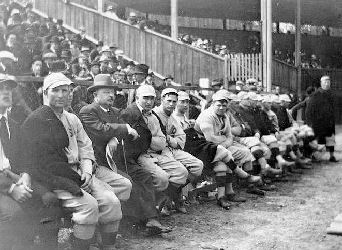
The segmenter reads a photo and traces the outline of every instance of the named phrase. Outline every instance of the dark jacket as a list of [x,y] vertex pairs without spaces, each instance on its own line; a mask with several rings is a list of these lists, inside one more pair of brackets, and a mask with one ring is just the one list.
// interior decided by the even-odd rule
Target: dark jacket
[[102,109],[98,103],[92,103],[82,108],[79,115],[81,120],[88,135],[92,141],[95,154],[98,164],[105,166],[108,166],[105,153],[107,144],[114,136],[120,141],[128,137],[128,133],[127,126],[121,122],[119,117],[120,113],[118,109],[112,108],[107,112]]
[[79,175],[74,171],[71,168],[64,150],[69,146],[69,140],[68,135],[61,121],[59,120],[50,107],[43,105],[43,106],[34,111],[26,120],[23,125],[23,137],[25,141],[26,148],[24,156],[28,173],[37,181],[51,190],[65,190],[70,192],[75,195],[82,195],[80,188],[83,182],[81,180]]
[[290,121],[288,113],[285,107],[281,106],[274,108],[272,108],[273,111],[276,115],[278,119],[278,123],[280,131],[283,131],[288,128],[292,126],[291,122]]
[[[8,117],[8,123],[10,134],[10,140],[9,144],[3,145],[5,155],[9,160],[11,167],[12,172],[19,174],[21,172],[23,172],[23,170],[21,162],[21,157],[19,157],[21,154],[20,150],[21,142],[21,135],[20,128],[19,124],[12,119]],[[1,173],[0,174],[0,192],[5,193],[7,193],[9,189],[13,183],[13,181],[5,175]]]
[[324,90],[320,88],[312,95],[307,103],[306,113],[305,115],[307,124],[312,127],[316,136],[319,137],[320,141],[319,143],[324,143],[324,138],[330,136],[335,133],[335,128],[334,105],[334,101],[333,96],[331,90]]
[[134,140],[125,140],[125,149],[127,157],[134,158],[132,159],[137,159],[140,154],[147,152],[150,146],[152,137],[151,133],[139,109],[136,104],[137,103],[133,103],[122,111],[120,117],[123,121],[127,123],[133,128],[137,131],[140,136],[137,140],[133,141]]

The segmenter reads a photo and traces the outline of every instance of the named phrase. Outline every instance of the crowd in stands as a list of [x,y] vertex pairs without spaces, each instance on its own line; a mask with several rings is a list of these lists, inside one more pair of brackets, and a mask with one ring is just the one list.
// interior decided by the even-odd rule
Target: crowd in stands
[[[322,69],[321,60],[317,56],[313,54],[311,55],[306,55],[308,54],[302,52],[301,55],[301,64],[302,68],[307,69]],[[286,52],[282,52],[281,50],[276,50],[278,49],[274,50],[274,58],[285,62],[291,65],[295,65],[295,53],[293,52],[291,53],[290,51]]]
[[[198,37],[192,34],[183,34],[179,33],[178,40],[188,45],[223,57],[228,54],[240,53],[237,51],[231,51],[229,44],[219,44],[209,37],[204,38]],[[117,9],[110,5],[107,8],[106,12],[112,14],[116,18],[127,20],[131,24],[143,30],[148,29],[167,36],[171,36],[171,26],[159,24],[158,20],[150,20],[144,16],[138,16],[135,12],[131,12],[127,18],[124,13],[119,14]],[[340,63],[335,60],[323,67],[320,58],[314,54],[309,54],[301,52],[302,68],[307,69],[337,68],[340,68]],[[291,65],[295,65],[295,60],[294,51],[283,51],[279,49],[275,49],[273,54],[275,58],[285,62]],[[248,49],[243,53],[251,54],[256,53],[260,53],[260,39],[252,34],[245,43],[248,43]]]
[[[36,17],[29,4],[23,9],[19,4],[1,5],[3,39],[0,51],[0,72],[10,75],[30,75],[34,77],[44,77],[44,83],[17,83],[7,76],[0,76],[0,91],[6,91],[7,95],[14,89],[13,105],[7,97],[5,104],[0,103],[0,108],[6,107],[1,117],[0,138],[4,147],[2,157],[8,159],[11,164],[0,172],[2,178],[12,178],[11,171],[16,171],[16,161],[11,161],[20,155],[26,162],[20,170],[27,172],[14,181],[7,183],[8,189],[0,198],[11,197],[12,204],[28,204],[37,190],[28,177],[28,173],[39,185],[43,203],[36,202],[35,211],[41,211],[37,206],[51,206],[51,201],[60,200],[63,212],[71,214],[73,225],[73,237],[72,242],[74,249],[88,249],[93,242],[96,226],[102,238],[98,246],[106,250],[113,249],[117,233],[127,221],[140,226],[151,235],[171,232],[172,228],[164,226],[158,220],[159,215],[170,216],[174,212],[187,213],[187,202],[195,206],[199,195],[197,188],[209,177],[215,181],[217,207],[228,210],[233,202],[246,202],[246,198],[237,194],[233,188],[241,188],[250,193],[261,196],[276,189],[275,180],[286,179],[289,175],[303,173],[302,169],[312,168],[313,153],[324,150],[324,145],[319,144],[312,129],[307,125],[296,124],[289,110],[293,97],[275,90],[275,93],[263,93],[257,80],[249,80],[246,84],[239,82],[233,91],[223,89],[223,80],[212,82],[213,92],[205,95],[199,91],[184,92],[174,89],[173,76],[167,76],[162,85],[157,85],[147,65],[134,63],[125,59],[121,50],[114,45],[106,46],[100,41],[95,45],[86,40],[84,28],[80,28],[80,34],[72,34],[63,27],[63,21]],[[23,141],[18,140],[26,153],[8,156],[3,138],[9,139],[3,129],[3,119],[9,109],[8,119],[21,126]],[[56,249],[57,233],[43,229],[40,234],[49,233],[45,240],[34,244],[51,244],[46,249]],[[18,232],[9,231],[1,224],[10,243],[20,243]],[[88,80],[92,85],[88,88],[76,85],[77,80]],[[233,178],[241,179],[246,186],[233,187]],[[137,89],[120,90],[121,84],[137,85]],[[38,225],[43,227],[52,221],[51,216]],[[11,141],[15,134],[10,125]],[[333,153],[329,161],[336,162]],[[22,197],[14,196],[22,191]],[[17,231],[27,227],[16,227]],[[30,228],[30,233],[38,233]],[[18,225],[21,221],[12,220]],[[24,207],[26,213],[30,207]]]

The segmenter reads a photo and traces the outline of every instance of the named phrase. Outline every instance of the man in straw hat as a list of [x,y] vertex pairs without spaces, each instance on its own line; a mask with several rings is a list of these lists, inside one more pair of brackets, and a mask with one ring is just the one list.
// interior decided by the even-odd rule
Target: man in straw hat
[[120,182],[125,183],[120,190],[115,189],[102,180],[104,173],[102,168],[96,169],[95,157],[91,141],[83,128],[81,121],[74,115],[64,110],[70,92],[69,88],[72,81],[60,73],[52,73],[44,79],[43,87],[44,105],[35,111],[28,117],[23,126],[31,162],[42,174],[48,172],[56,175],[57,180],[63,179],[65,185],[61,186],[54,182],[45,183],[57,196],[62,202],[62,206],[72,211],[73,229],[73,249],[88,249],[94,235],[97,224],[102,237],[103,249],[114,249],[115,240],[122,214],[120,200],[128,200],[132,184],[126,178],[121,177]]

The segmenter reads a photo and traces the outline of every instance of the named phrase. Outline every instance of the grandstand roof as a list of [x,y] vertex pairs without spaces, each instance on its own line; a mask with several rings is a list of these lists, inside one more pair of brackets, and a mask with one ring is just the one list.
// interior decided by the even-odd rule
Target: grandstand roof
[[[252,21],[260,20],[260,0],[178,0],[179,10],[179,16],[210,18],[229,19]],[[325,25],[332,27],[342,27],[342,0],[302,0],[302,13],[301,15],[303,24],[309,24],[321,26]],[[170,0],[111,0],[121,5],[128,7],[147,13],[170,15]],[[273,8],[273,21],[294,23],[295,19],[296,0],[272,0]]]

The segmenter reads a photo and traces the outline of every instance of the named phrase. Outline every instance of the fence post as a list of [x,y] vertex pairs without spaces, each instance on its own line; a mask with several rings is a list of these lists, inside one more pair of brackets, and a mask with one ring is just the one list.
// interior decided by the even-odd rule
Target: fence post
[[228,55],[226,54],[224,58],[224,88],[227,89],[228,89]]

